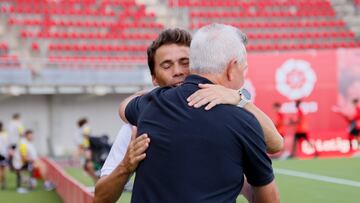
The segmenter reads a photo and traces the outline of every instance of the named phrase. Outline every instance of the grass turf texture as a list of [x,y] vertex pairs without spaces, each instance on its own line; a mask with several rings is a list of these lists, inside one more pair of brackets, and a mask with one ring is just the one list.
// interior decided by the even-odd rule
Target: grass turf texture
[[[306,179],[302,178],[279,174],[275,174],[281,197],[281,202],[298,203],[336,203],[340,202],[353,203],[359,203],[359,194],[360,188],[358,187],[343,185],[338,184]],[[302,160],[285,160],[283,161],[273,160],[273,167],[314,174],[336,178],[340,178],[360,182],[360,158],[344,158],[342,159],[324,159]],[[85,175],[80,169],[66,169],[69,173],[83,183],[88,186],[92,185],[90,178]],[[131,193],[125,191],[117,203],[130,203]],[[246,202],[243,197],[239,197],[236,203],[244,203]]]
[[59,196],[55,191],[56,190],[50,191],[45,191],[43,188],[43,184],[42,180],[37,182],[37,186],[33,191],[32,189],[29,193],[21,194],[17,193],[16,190],[16,177],[14,173],[7,172],[7,187],[4,191],[0,189],[0,202],[3,203],[38,203],[42,202],[51,203],[60,203],[63,201],[62,200]]

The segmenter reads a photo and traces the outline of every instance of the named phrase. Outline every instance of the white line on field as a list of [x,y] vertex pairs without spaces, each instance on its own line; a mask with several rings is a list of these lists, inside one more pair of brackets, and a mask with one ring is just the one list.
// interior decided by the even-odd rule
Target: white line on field
[[299,177],[312,180],[316,180],[326,182],[338,184],[351,186],[356,187],[360,187],[360,182],[356,181],[348,180],[339,178],[335,178],[327,176],[325,176],[309,173],[302,172],[291,170],[286,169],[274,168],[275,173],[285,175],[297,177]]

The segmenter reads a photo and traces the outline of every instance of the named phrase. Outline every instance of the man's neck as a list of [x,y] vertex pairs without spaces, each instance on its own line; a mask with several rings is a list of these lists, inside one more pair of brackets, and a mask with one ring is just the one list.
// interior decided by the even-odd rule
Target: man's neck
[[224,85],[222,83],[222,81],[220,75],[216,74],[211,74],[201,73],[203,74],[196,73],[192,73],[198,75],[205,78],[209,80],[214,84]]

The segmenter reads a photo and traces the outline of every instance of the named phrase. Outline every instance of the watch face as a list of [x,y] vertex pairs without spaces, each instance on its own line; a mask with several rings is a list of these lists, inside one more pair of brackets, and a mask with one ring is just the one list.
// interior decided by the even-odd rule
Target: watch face
[[244,89],[241,89],[241,93],[246,100],[250,101],[251,100],[251,96],[250,92],[246,89],[242,88]]

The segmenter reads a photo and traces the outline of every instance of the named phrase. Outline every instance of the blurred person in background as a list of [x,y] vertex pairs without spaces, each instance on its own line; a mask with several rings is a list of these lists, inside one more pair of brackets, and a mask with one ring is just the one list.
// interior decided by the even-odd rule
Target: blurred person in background
[[358,144],[358,149],[360,145],[359,135],[360,133],[360,110],[359,99],[357,98],[355,99],[353,99],[352,102],[354,109],[355,112],[351,123],[352,123],[353,126],[351,131],[350,132],[350,136],[353,137],[348,139],[356,139],[356,140]]
[[83,168],[89,176],[93,179],[94,183],[96,183],[98,179],[98,176],[95,171],[93,162],[92,161],[92,153],[90,149],[90,141],[91,129],[87,118],[80,118],[77,123],[78,127],[78,131],[76,139],[76,141],[78,149],[77,153],[80,158],[80,161],[83,167]]
[[10,148],[8,157],[10,165],[10,169],[13,170],[12,161],[14,153],[20,138],[24,135],[25,127],[21,120],[21,117],[19,113],[15,113],[12,117],[12,120],[9,122],[8,127],[9,140]]
[[[280,102],[276,102],[274,103],[273,104],[273,108],[276,114],[275,123],[276,128],[281,136],[282,136],[285,141],[286,129],[286,124],[285,115],[281,110],[282,105]],[[290,153],[290,152],[284,149],[281,154],[277,155],[278,158],[285,158],[289,157]]]
[[3,123],[1,121],[0,124],[0,186],[3,191],[6,187],[6,178],[5,174],[6,172],[6,168],[8,164],[8,159],[7,161],[8,156],[9,144],[8,135],[7,133],[3,127]]
[[91,129],[89,123],[87,119],[88,118],[80,118],[77,122],[78,129],[77,132],[76,138],[75,138],[77,146],[78,146],[78,154],[80,155],[84,154],[84,150],[85,152],[90,146],[89,135],[90,137]]
[[[334,106],[332,110],[342,116],[347,122],[349,126],[348,129],[348,137],[350,150],[357,150],[354,148],[359,148],[360,146],[360,142],[359,138],[360,132],[360,109],[359,100],[360,99],[356,98],[351,101],[352,106],[353,110],[352,108],[353,113],[350,115],[347,113],[342,112],[340,107],[336,106]],[[357,144],[356,147],[352,145],[352,141],[355,139]]]
[[[35,188],[37,184],[34,174],[35,171],[38,171],[40,177],[45,178],[47,171],[46,165],[39,159],[37,151],[33,143],[34,135],[33,130],[26,130],[23,137],[19,141],[18,146],[15,153],[13,161],[13,165],[16,170],[17,180],[17,192],[24,193],[28,192],[27,188],[22,187],[23,177],[23,172],[25,171],[29,173],[29,179],[27,182],[29,183],[28,187],[31,189]],[[44,185],[44,190],[50,190],[54,189],[54,185],[49,181],[45,180]]]
[[273,104],[273,108],[276,113],[276,117],[275,124],[276,128],[281,136],[284,137],[285,137],[286,132],[285,129],[285,115],[281,110],[281,106],[282,106],[280,102],[276,102]]
[[[118,134],[108,157],[101,171],[101,177],[96,185],[95,192],[95,202],[115,202],[119,197],[128,179],[139,163],[146,156],[144,152],[149,144],[149,140],[146,134],[136,137],[136,128],[132,127],[128,124],[124,124]],[[181,84],[185,78],[189,73],[189,48],[191,40],[191,36],[189,32],[177,28],[163,31],[148,49],[148,64],[154,85],[162,87],[167,86],[175,87]],[[198,91],[197,97],[201,102],[204,97],[210,102],[205,104],[211,104],[208,109],[217,104],[232,104],[237,105],[239,101],[239,92],[217,85],[207,85],[200,85],[203,91]],[[259,120],[263,128],[267,142],[269,152],[273,153],[282,149],[282,139],[271,120],[259,109],[254,104],[250,103],[244,107],[256,116]],[[242,193],[251,194],[251,187],[245,182]],[[193,105],[200,107],[199,103],[195,102]],[[247,200],[251,199],[250,195],[246,195]],[[143,94],[144,92],[139,93],[139,95]]]
[[15,148],[20,138],[24,135],[25,127],[21,120],[21,117],[19,113],[15,113],[14,115],[13,113],[12,119],[9,123],[8,128],[9,137],[9,141],[12,147]]
[[295,155],[297,150],[297,146],[302,142],[299,141],[303,140],[307,142],[309,146],[313,147],[315,158],[317,155],[317,151],[315,146],[310,142],[309,137],[309,125],[306,116],[301,107],[302,101],[301,99],[295,101],[296,113],[296,119],[291,121],[290,124],[292,124],[295,128],[295,132],[291,151],[290,156],[291,158],[296,156]]

